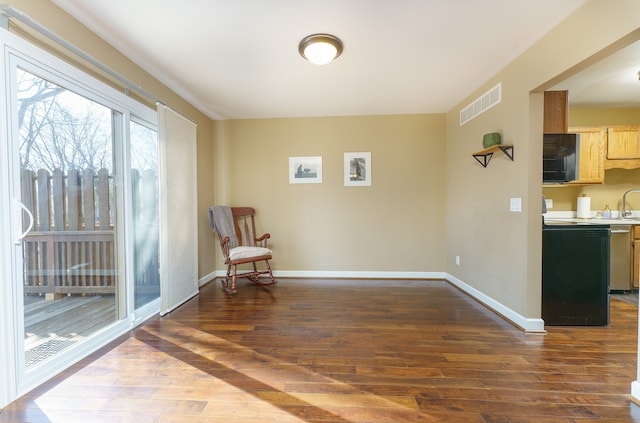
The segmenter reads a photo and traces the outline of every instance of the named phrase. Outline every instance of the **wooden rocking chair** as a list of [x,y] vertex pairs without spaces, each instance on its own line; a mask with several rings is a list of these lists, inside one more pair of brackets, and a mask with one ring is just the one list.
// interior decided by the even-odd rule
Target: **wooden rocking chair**
[[[270,237],[269,232],[256,238],[255,225],[255,209],[248,207],[213,206],[209,208],[209,218],[212,229],[217,233],[227,269],[226,277],[222,282],[223,290],[230,295],[236,294],[236,286],[237,278],[246,278],[255,284],[264,286],[276,284],[269,262],[272,257],[272,251],[267,248],[267,241]],[[237,265],[251,264],[254,269],[238,273]],[[263,261],[266,267],[263,271],[257,269],[257,263]],[[260,275],[268,275],[268,281],[260,281]]]

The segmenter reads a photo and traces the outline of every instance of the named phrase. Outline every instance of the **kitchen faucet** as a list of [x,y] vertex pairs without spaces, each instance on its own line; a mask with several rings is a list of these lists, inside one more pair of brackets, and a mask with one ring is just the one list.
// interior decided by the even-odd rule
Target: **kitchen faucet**
[[631,189],[624,193],[624,194],[622,198],[622,208],[620,216],[620,220],[621,219],[632,215],[632,212],[626,210],[626,199],[627,195],[633,192],[635,192],[640,193],[640,189]]

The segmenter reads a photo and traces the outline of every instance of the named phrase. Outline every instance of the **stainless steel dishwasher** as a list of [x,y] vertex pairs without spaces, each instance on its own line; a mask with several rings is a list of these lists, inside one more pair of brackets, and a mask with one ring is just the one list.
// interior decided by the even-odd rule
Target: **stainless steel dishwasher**
[[629,291],[633,289],[632,283],[631,266],[631,225],[611,225],[610,252],[610,292]]

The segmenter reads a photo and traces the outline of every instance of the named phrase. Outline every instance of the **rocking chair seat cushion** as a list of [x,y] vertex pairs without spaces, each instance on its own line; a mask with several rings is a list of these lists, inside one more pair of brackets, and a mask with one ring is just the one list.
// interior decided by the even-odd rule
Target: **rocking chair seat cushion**
[[261,247],[243,246],[238,246],[229,250],[229,259],[232,261],[238,260],[255,257],[267,256],[272,254],[272,251],[270,249]]

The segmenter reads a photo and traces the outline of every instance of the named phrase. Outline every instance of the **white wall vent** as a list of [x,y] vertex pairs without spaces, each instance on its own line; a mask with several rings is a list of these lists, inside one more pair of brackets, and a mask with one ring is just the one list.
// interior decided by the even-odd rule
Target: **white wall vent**
[[477,99],[460,111],[460,126],[461,126],[497,104],[501,102],[501,83],[499,83]]

